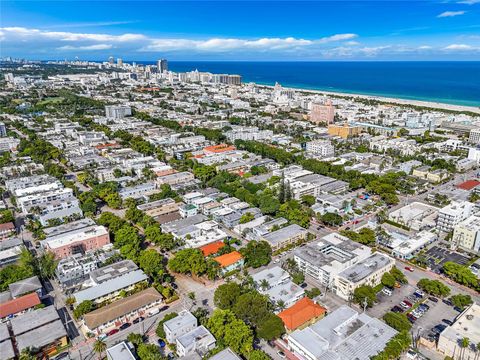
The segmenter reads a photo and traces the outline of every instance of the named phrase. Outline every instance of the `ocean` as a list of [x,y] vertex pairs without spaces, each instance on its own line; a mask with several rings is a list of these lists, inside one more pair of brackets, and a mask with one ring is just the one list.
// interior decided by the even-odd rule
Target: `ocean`
[[[265,85],[273,85],[278,81],[282,86],[309,89],[399,98],[413,100],[419,100],[469,106],[480,106],[480,62],[348,62],[265,62],[169,61],[169,69],[176,72],[183,72],[195,70],[218,73],[240,74],[244,82],[253,82]],[[142,63],[154,63],[152,62],[138,62]]]

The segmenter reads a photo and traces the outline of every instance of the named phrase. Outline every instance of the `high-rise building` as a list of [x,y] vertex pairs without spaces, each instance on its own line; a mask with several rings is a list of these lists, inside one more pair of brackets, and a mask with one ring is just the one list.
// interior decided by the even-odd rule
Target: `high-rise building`
[[439,214],[437,220],[437,228],[442,231],[449,232],[455,228],[459,223],[466,219],[471,215],[474,204],[467,201],[460,202],[453,202],[439,210]]
[[334,120],[335,109],[331,101],[332,100],[328,100],[323,103],[312,103],[310,115],[310,121],[314,123],[319,123],[332,124]]
[[7,135],[6,127],[4,123],[2,122],[0,122],[0,137],[6,137]]
[[119,67],[123,66],[123,60],[121,58],[117,58],[117,66],[121,66]]
[[168,63],[166,59],[161,59],[157,61],[157,68],[159,73],[162,73],[168,71]]
[[114,57],[112,56],[111,55],[108,59],[109,64],[112,64],[113,66],[114,62]]
[[130,106],[122,105],[112,105],[108,106],[105,106],[105,113],[107,118],[114,119],[119,119],[123,118],[127,116],[131,116],[132,112],[131,113],[131,108]]
[[472,129],[469,134],[469,142],[473,144],[480,144],[480,129]]

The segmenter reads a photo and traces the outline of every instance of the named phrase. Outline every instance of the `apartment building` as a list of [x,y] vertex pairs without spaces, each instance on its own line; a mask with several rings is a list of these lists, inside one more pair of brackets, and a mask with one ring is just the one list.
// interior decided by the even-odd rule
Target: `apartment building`
[[155,217],[172,213],[178,212],[179,206],[174,200],[170,198],[165,198],[167,199],[163,199],[156,201],[151,202],[144,204],[138,205],[136,208],[146,213],[148,216]]
[[37,206],[54,201],[60,201],[68,199],[74,197],[72,188],[63,188],[55,190],[43,192],[41,193],[28,195],[21,197],[17,198],[17,203],[24,213],[29,213],[31,208]]
[[448,205],[440,209],[437,220],[437,226],[441,231],[448,232],[452,231],[457,224],[469,217],[472,213],[473,208],[473,204],[467,201],[457,202],[454,201]]
[[87,227],[48,237],[40,243],[45,250],[53,252],[57,258],[64,258],[79,253],[84,253],[88,251],[100,248],[110,243],[109,232],[105,227],[93,225]]
[[298,268],[306,275],[311,276],[325,286],[330,288],[334,287],[335,279],[338,274],[351,266],[368,258],[371,254],[371,248],[352,241],[346,237],[336,233],[332,233],[321,238],[318,242],[306,244],[305,246],[295,249],[294,254],[294,260],[297,264]]
[[137,199],[147,195],[152,194],[155,190],[157,185],[153,182],[147,182],[149,183],[145,183],[129,187],[122,188],[119,192],[120,197],[124,200],[128,198],[130,198]]
[[271,232],[263,236],[262,240],[267,241],[270,245],[273,251],[280,249],[286,246],[297,242],[306,239],[308,234],[308,231],[296,224],[292,224],[278,230]]
[[163,326],[166,336],[165,340],[169,343],[175,343],[176,339],[184,335],[193,330],[197,327],[197,318],[191,314],[188,310],[180,311],[176,317],[164,322]]
[[474,253],[480,253],[480,213],[475,213],[477,214],[472,215],[466,219],[457,224],[454,228],[453,236],[451,242],[452,248],[455,249],[459,247],[465,250],[470,251]]
[[307,153],[310,153],[318,156],[324,158],[326,158],[334,156],[335,152],[334,147],[329,140],[317,140],[315,141],[307,142],[306,145],[306,149]]
[[192,181],[195,179],[193,173],[187,172],[178,172],[180,173],[175,173],[159,177],[158,177],[156,181],[158,185],[166,184],[171,185],[175,185]]
[[337,295],[345,300],[349,300],[353,294],[354,290],[360,286],[367,285],[374,287],[381,283],[381,278],[383,274],[390,271],[394,266],[395,260],[386,255],[380,253],[376,253],[339,273],[335,279],[335,290]]
[[146,316],[150,312],[159,307],[162,303],[163,297],[154,288],[150,287],[137,293],[122,299],[116,301],[84,315],[83,324],[85,332],[92,332],[99,335],[119,326],[124,323],[131,322],[141,316]]

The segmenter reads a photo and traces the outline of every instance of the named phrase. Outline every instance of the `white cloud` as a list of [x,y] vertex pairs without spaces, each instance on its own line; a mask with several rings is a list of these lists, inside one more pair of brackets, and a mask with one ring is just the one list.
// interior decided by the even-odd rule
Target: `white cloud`
[[31,40],[38,39],[64,41],[77,41],[120,42],[131,42],[147,39],[143,34],[129,34],[129,33],[117,35],[86,33],[60,32],[26,28],[22,27],[4,27],[0,29],[4,34],[4,38],[11,40]]
[[57,48],[57,50],[66,51],[81,51],[102,50],[106,50],[111,49],[114,47],[110,44],[94,44],[96,45],[78,46],[74,46],[68,45]]
[[[348,33],[338,34],[316,39],[308,39],[289,37],[282,38],[274,37],[269,37],[253,39],[229,38],[190,39],[186,38],[160,38],[148,37],[142,34],[135,34],[129,33],[114,35],[102,33],[92,33],[57,31],[20,27],[2,27],[0,31],[0,39],[12,43],[24,43],[31,42],[43,47],[64,50],[92,50],[101,49],[101,46],[92,47],[100,44],[105,48],[106,43],[126,47],[131,51],[155,52],[164,51],[175,51],[218,52],[241,51],[245,50],[258,52],[269,51],[295,51],[302,48],[315,47],[337,42],[351,40],[357,38],[358,34]],[[71,46],[64,46],[65,43],[71,43]]]
[[285,38],[271,38],[249,39],[227,38],[215,38],[202,40],[182,39],[169,38],[151,39],[150,43],[139,50],[149,52],[156,51],[168,51],[191,50],[215,52],[231,51],[236,50],[282,50],[299,48],[330,43],[356,38],[358,34],[337,34],[331,36],[313,40],[289,37]]
[[467,12],[465,11],[446,11],[436,16],[439,18],[449,17],[453,17],[463,15]]
[[470,45],[464,44],[452,44],[443,48],[443,50],[450,51],[468,51],[477,50],[479,49],[475,47]]
[[473,5],[479,3],[480,3],[480,0],[466,0],[457,2],[458,4],[462,4]]
[[344,43],[345,45],[350,46],[355,46],[360,45],[360,42],[354,41],[348,41]]

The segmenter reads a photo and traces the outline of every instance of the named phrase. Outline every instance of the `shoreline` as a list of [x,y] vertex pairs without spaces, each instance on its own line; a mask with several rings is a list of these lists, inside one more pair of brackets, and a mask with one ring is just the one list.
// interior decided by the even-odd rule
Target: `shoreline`
[[[388,97],[376,95],[369,95],[343,92],[320,90],[307,89],[294,87],[285,87],[281,86],[285,89],[315,94],[330,95],[341,97],[351,97],[355,98],[373,100],[386,103],[394,103],[400,105],[405,105],[425,107],[442,110],[461,112],[470,112],[480,115],[480,107],[450,104],[446,103],[429,101],[421,100],[405,99]],[[255,83],[257,85],[273,89],[275,86]]]

